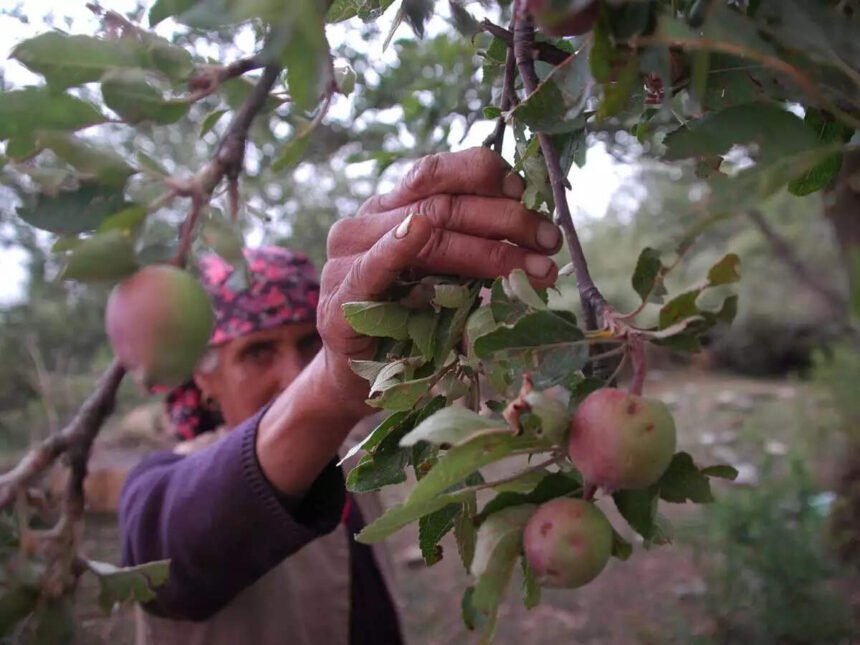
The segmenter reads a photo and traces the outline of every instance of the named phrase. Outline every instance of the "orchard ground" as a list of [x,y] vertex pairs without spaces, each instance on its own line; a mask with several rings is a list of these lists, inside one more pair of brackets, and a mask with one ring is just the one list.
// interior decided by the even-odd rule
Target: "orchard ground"
[[[597,580],[576,591],[544,591],[543,602],[530,612],[523,607],[519,593],[520,577],[514,579],[500,615],[496,641],[499,645],[566,643],[614,645],[641,643],[718,643],[719,618],[710,614],[704,599],[708,585],[698,558],[704,554],[687,543],[684,530],[702,511],[694,506],[661,503],[661,510],[674,522],[677,537],[674,545],[646,550],[638,545],[631,559],[624,563],[613,559]],[[701,464],[730,463],[740,468],[739,483],[715,486],[715,495],[722,501],[744,486],[756,485],[762,479],[759,465],[765,453],[776,460],[787,459],[789,451],[798,451],[813,468],[820,491],[830,491],[841,444],[829,406],[811,385],[792,380],[757,380],[710,372],[686,369],[666,372],[652,371],[645,393],[668,402],[678,423],[679,449],[689,450]],[[460,616],[460,596],[468,582],[450,536],[443,541],[444,559],[432,567],[426,568],[417,549],[417,530],[411,526],[388,539],[397,567],[400,597],[408,642],[419,645],[466,643],[474,640],[464,629]],[[131,613],[125,609],[108,618],[99,613],[90,587],[79,599],[83,643],[124,645],[133,643]],[[105,515],[88,518],[86,548],[90,557],[115,561],[118,556],[115,517]],[[829,581],[852,608],[856,624],[860,624],[860,577],[847,576]],[[401,501],[409,484],[383,491],[387,502]],[[606,503],[602,504],[616,528],[624,526]],[[499,476],[517,464],[503,464],[490,475]]]

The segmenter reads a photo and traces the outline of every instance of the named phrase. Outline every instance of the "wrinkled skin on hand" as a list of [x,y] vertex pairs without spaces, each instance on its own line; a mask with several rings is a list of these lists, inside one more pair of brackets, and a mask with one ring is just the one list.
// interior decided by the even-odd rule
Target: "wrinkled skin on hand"
[[328,236],[328,261],[322,271],[318,326],[324,345],[328,364],[352,391],[366,392],[367,383],[352,376],[346,359],[367,358],[372,352],[376,340],[356,334],[343,317],[342,306],[345,302],[384,299],[386,292],[403,271],[415,274],[450,274],[481,279],[491,279],[508,274],[516,268],[524,269],[536,287],[547,287],[555,282],[559,270],[549,256],[560,250],[562,240],[559,229],[543,216],[526,208],[520,201],[525,185],[500,156],[486,148],[478,147],[455,153],[443,153],[421,158],[394,191],[371,198],[363,205],[355,217],[337,222]]

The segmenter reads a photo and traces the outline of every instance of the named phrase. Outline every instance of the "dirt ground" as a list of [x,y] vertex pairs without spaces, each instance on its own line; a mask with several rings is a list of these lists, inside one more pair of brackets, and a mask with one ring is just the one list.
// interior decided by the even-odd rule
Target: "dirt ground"
[[[565,643],[591,645],[612,645],[703,642],[712,627],[701,603],[704,581],[688,548],[676,545],[647,550],[637,545],[631,559],[625,563],[613,560],[597,580],[581,590],[544,592],[542,604],[528,612],[520,601],[518,577],[513,582],[500,615],[496,641],[500,645],[535,645]],[[728,462],[740,467],[740,483],[717,486],[716,495],[730,494],[733,486],[754,484],[758,478],[753,457],[763,449],[775,455],[783,454],[789,445],[810,444],[805,448],[814,456],[823,484],[827,486],[833,459],[838,452],[831,444],[815,441],[816,432],[804,432],[802,436],[788,436],[783,428],[797,427],[797,415],[808,415],[826,427],[828,420],[821,412],[805,386],[789,381],[762,381],[691,371],[667,373],[653,372],[647,393],[660,397],[671,406],[678,422],[680,447],[689,451],[703,464]],[[411,527],[392,536],[388,543],[397,565],[398,593],[408,643],[413,645],[460,644],[477,640],[461,625],[460,598],[469,581],[458,558],[452,537],[443,540],[445,558],[433,567],[425,567],[417,551],[417,532]],[[121,645],[133,642],[128,609],[106,618],[96,609],[81,610],[81,643]],[[87,527],[87,546],[91,557],[116,561],[116,520],[111,516],[91,517]],[[661,505],[661,510],[677,525],[693,518],[698,511],[693,506]],[[384,494],[387,501],[397,502],[405,493],[405,487],[394,487]],[[853,583],[848,589],[856,609],[860,608],[860,590]],[[92,589],[87,586],[81,605],[94,608]],[[611,505],[602,504],[616,528],[622,527]],[[629,531],[624,537],[636,541]]]

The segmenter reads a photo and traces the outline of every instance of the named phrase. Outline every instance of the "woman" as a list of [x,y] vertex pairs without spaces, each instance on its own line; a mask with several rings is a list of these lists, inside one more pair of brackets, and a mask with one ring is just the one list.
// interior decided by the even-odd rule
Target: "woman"
[[401,635],[383,556],[351,538],[375,513],[370,496],[347,500],[337,459],[351,430],[377,410],[366,405],[368,384],[350,371],[349,360],[371,357],[375,340],[355,333],[342,316],[344,302],[380,299],[399,274],[405,270],[493,278],[522,267],[539,287],[554,283],[558,269],[548,256],[558,251],[562,238],[556,226],[520,205],[524,185],[499,156],[481,147],[458,153],[435,155],[419,160],[396,190],[370,199],[354,218],[338,222],[329,234],[327,262],[318,285],[308,262],[299,254],[269,249],[249,252],[250,286],[235,289],[230,266],[212,257],[203,264],[203,278],[213,302],[217,321],[210,354],[195,374],[193,386],[170,396],[174,417],[187,437],[207,429],[216,408],[229,431],[222,438],[191,454],[161,453],[147,458],[129,476],[119,509],[126,565],[170,558],[170,579],[139,614],[138,642],[196,644],[400,644]]

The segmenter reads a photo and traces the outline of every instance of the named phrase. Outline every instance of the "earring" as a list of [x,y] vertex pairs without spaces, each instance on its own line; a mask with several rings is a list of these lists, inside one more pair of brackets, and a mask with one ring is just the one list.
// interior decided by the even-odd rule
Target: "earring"
[[213,397],[208,395],[204,395],[203,400],[203,405],[206,409],[216,411],[220,409],[220,406],[217,400]]

